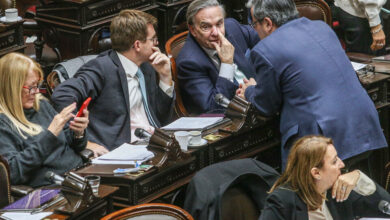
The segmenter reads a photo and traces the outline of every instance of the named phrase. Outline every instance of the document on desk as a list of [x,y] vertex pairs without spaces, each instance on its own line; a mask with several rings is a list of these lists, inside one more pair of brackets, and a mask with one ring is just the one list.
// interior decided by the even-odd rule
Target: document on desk
[[355,71],[357,71],[361,69],[366,67],[367,65],[368,64],[364,64],[351,61],[351,63]]
[[93,164],[120,164],[135,165],[136,162],[141,163],[154,157],[153,153],[147,149],[147,145],[134,145],[126,143],[125,143],[113,150],[108,153],[94,159],[92,161]]
[[223,117],[182,117],[168,125],[164,127],[162,127],[162,129],[167,130],[203,130],[218,124],[223,121]]
[[7,212],[0,215],[0,218],[8,220],[23,220],[21,219],[30,220],[39,220],[43,219],[48,216],[52,214],[52,212],[39,212],[35,213],[21,212]]

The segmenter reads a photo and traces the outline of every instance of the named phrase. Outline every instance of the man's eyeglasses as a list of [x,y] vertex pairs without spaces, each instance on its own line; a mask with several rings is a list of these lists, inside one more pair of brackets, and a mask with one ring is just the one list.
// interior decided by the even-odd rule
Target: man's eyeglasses
[[257,20],[253,22],[250,24],[251,27],[255,29],[256,26],[258,22]]
[[153,43],[154,44],[158,44],[159,40],[158,42],[158,37],[156,36],[152,38],[147,38],[147,40],[151,40]]
[[34,91],[34,93],[38,93],[41,91],[39,90],[43,88],[43,85],[41,84],[39,84],[36,86],[27,87],[29,86],[24,86],[21,88],[27,89],[29,90],[29,94],[32,94]]

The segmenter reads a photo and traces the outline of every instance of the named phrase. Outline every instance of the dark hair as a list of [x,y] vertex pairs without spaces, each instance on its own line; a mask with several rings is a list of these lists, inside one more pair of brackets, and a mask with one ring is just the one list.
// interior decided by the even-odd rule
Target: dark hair
[[298,18],[299,16],[296,6],[293,0],[255,0],[254,5],[253,16],[260,22],[266,17],[270,18],[273,23],[278,27],[279,27],[284,24],[291,20]]

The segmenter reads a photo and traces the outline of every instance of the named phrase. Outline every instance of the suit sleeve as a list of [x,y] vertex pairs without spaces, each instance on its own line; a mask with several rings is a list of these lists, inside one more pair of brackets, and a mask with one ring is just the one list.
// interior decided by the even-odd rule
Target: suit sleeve
[[186,59],[178,64],[178,76],[180,81],[180,85],[181,89],[185,90],[191,98],[194,105],[198,106],[202,112],[205,112],[221,108],[214,100],[214,96],[219,93],[223,94],[223,95],[229,99],[232,99],[238,86],[237,87],[234,83],[223,77],[218,76],[215,84],[215,86],[210,78],[211,70],[208,70],[198,65],[197,60],[191,59]]
[[246,41],[248,45],[248,48],[253,48],[260,40],[260,39],[257,32],[250,26],[248,25],[240,25],[241,30]]
[[67,80],[56,87],[52,96],[51,95],[51,99],[54,104],[55,109],[59,112],[65,107],[69,105],[74,102],[76,102],[78,107],[77,109],[81,107],[82,104],[87,97],[91,97],[92,99],[91,104],[97,98],[104,85],[104,76],[102,72],[104,69],[101,65],[97,60],[92,60],[85,65],[77,72],[73,78]]
[[354,192],[354,193],[350,195],[352,202],[352,207],[354,215],[354,216],[367,217],[387,217],[389,216],[383,213],[378,209],[378,205],[381,200],[390,201],[390,196],[388,192],[379,185],[375,183],[376,187],[376,190],[374,194],[368,196],[364,196],[360,195],[359,194]]
[[248,87],[245,92],[245,96],[247,100],[253,104],[258,110],[266,116],[271,116],[278,112],[280,109],[282,101],[282,96],[279,77],[277,73],[273,67],[263,55],[256,50],[252,50],[251,55],[252,62],[254,63],[256,71],[256,81],[257,85]]

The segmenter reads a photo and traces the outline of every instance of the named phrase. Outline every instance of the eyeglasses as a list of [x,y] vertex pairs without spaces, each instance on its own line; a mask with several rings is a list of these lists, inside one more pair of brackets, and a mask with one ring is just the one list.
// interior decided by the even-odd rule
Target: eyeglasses
[[154,44],[158,44],[159,40],[158,42],[158,37],[156,36],[152,38],[147,38],[147,40],[151,40],[153,43]]
[[258,22],[257,20],[253,22],[250,24],[251,27],[255,29],[256,26]]
[[24,86],[21,88],[27,89],[29,90],[29,94],[32,94],[34,91],[34,93],[38,93],[41,91],[39,90],[43,88],[42,85],[43,84],[39,84],[36,86],[27,87],[29,86]]

